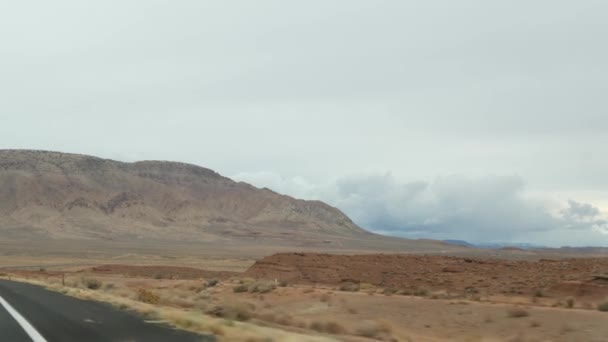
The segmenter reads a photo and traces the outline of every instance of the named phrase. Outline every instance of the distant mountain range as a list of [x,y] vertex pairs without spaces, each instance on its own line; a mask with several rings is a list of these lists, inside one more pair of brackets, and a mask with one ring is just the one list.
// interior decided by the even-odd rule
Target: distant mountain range
[[503,243],[499,242],[493,243],[478,243],[476,244],[461,240],[443,240],[443,242],[454,245],[475,248],[484,248],[491,249],[510,248],[529,249],[548,248],[545,246],[528,243],[509,243],[507,242]]

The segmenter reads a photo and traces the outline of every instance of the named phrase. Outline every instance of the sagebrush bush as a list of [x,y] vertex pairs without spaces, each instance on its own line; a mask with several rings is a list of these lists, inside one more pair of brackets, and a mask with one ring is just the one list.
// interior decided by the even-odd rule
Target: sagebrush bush
[[138,289],[137,294],[137,300],[138,300],[144,303],[151,304],[158,304],[160,301],[160,296],[148,290],[144,289]]
[[574,298],[567,298],[566,303],[567,308],[573,308],[575,303],[575,302]]
[[252,316],[251,309],[244,303],[233,303],[231,304],[225,304],[222,306],[216,306],[211,309],[207,311],[207,314],[223,318],[230,320],[241,321],[246,321],[250,320]]
[[351,292],[358,292],[360,289],[360,285],[356,283],[349,282],[341,285],[340,285],[339,289],[340,291]]
[[96,290],[101,288],[103,284],[102,282],[94,278],[82,278],[81,281],[83,285],[87,288],[92,290]]
[[597,307],[599,311],[604,312],[608,312],[608,301],[603,303],[602,303],[597,306],[599,307]]
[[236,293],[242,293],[247,292],[249,291],[249,287],[246,285],[242,284],[234,287],[233,290]]
[[274,283],[268,282],[255,282],[249,286],[249,291],[253,293],[260,293],[262,294],[271,292],[276,289],[276,285]]
[[510,308],[507,313],[509,318],[520,318],[527,317],[530,315],[529,312],[522,308]]
[[309,326],[310,329],[319,332],[331,334],[343,334],[347,331],[344,327],[337,323],[332,321],[330,322],[325,322],[313,321]]

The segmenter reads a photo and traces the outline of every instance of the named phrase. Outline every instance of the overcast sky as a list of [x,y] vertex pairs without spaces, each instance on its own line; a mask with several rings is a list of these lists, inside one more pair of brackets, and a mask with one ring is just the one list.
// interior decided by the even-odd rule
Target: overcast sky
[[209,167],[223,174],[298,197],[320,199],[339,207],[365,228],[394,235],[484,241],[516,241],[555,245],[608,245],[606,214],[608,210],[608,43],[608,3],[604,0],[530,0],[522,1],[456,0],[428,0],[188,1],[95,1],[2,1],[0,5],[0,148],[30,148],[82,153],[128,161],[147,159],[177,160]]

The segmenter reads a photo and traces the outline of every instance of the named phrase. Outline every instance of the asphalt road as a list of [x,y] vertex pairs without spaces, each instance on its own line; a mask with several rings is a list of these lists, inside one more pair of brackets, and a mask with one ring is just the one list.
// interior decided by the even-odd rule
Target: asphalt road
[[197,335],[172,329],[170,326],[146,322],[143,318],[131,313],[118,310],[107,304],[82,300],[60,294],[40,287],[22,283],[4,280],[0,280],[0,340],[10,342],[135,342],[198,342],[215,341],[215,337]]

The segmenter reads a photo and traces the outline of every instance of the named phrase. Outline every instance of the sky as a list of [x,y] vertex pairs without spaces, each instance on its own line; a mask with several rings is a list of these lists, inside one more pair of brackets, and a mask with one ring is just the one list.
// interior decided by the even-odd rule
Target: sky
[[1,1],[0,10],[0,148],[39,149],[88,154],[125,161],[150,159],[182,161],[208,167],[235,179],[305,199],[321,199],[341,209],[364,228],[386,234],[415,238],[457,239],[479,242],[525,242],[553,246],[608,245],[608,106],[606,95],[608,75],[607,2],[602,0],[529,0],[499,1],[477,0],[316,0],[302,1],[260,0],[206,1],[110,0],[102,1]]

